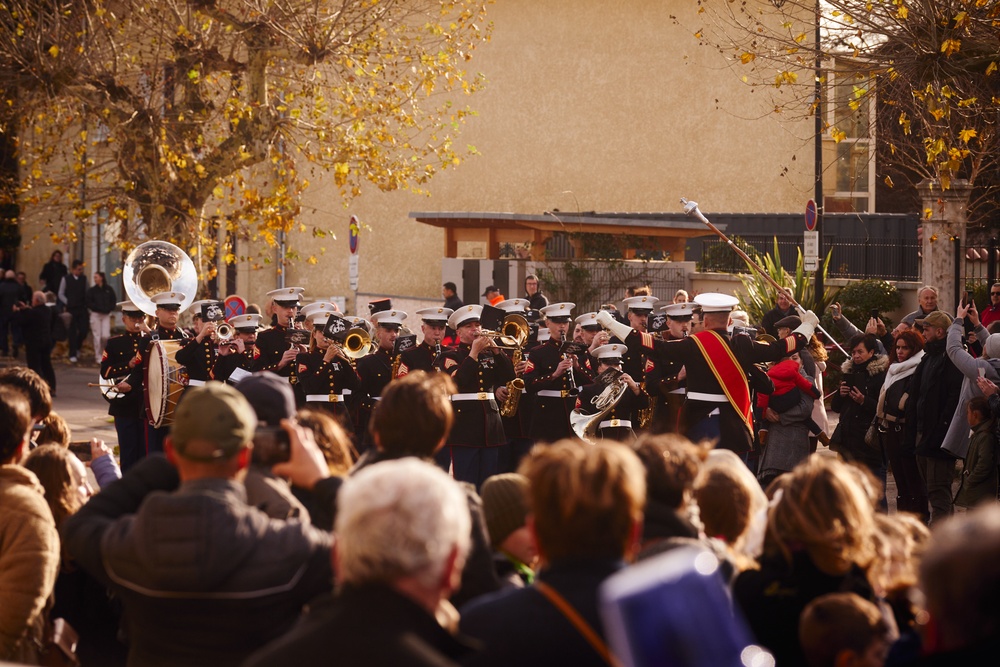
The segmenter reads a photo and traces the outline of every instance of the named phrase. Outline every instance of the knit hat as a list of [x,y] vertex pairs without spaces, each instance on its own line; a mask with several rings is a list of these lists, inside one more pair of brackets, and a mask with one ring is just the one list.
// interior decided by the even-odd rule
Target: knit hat
[[487,479],[481,489],[484,515],[493,548],[497,549],[514,531],[526,524],[527,510],[528,479],[524,476],[516,473],[509,473],[494,476]]
[[987,358],[996,359],[1000,358],[1000,333],[996,334],[992,334],[988,336],[984,344],[984,351]]
[[250,444],[253,438],[257,420],[249,403],[236,389],[218,382],[209,382],[202,386],[190,389],[177,406],[170,434],[172,446],[179,455],[187,459],[202,461],[213,461],[230,459]]
[[244,379],[238,384],[238,389],[243,395],[252,407],[258,420],[272,426],[278,426],[281,420],[294,418],[296,411],[294,393],[287,379],[267,371],[255,373],[251,376]]

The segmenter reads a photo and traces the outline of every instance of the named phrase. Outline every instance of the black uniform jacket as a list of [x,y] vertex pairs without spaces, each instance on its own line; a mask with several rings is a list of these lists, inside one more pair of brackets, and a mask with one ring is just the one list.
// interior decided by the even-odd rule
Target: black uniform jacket
[[[492,393],[515,377],[514,368],[509,358],[499,351],[483,351],[477,360],[470,356],[470,345],[462,343],[442,354],[437,363],[438,368],[452,377],[456,384],[459,397]],[[499,446],[505,443],[506,439],[496,399],[479,400],[469,397],[460,400],[456,397],[453,403],[455,422],[447,442],[450,445],[479,446]]]
[[[684,422],[690,427],[717,409],[720,411],[721,439],[717,446],[740,453],[752,449],[753,435],[740,414],[729,402],[708,401],[697,398],[697,394],[720,396],[725,392],[710,365],[693,337],[670,341],[660,341],[647,334],[634,332],[627,337],[626,345],[645,348],[655,363],[682,362],[687,368],[687,395],[683,409]],[[746,375],[753,364],[778,360],[805,346],[808,340],[801,334],[795,333],[784,339],[771,343],[757,342],[745,334],[732,337],[724,330],[715,330],[729,347],[742,369],[741,381],[747,383]]]
[[[576,400],[574,388],[568,371],[559,377],[554,377],[553,373],[562,359],[560,342],[550,340],[533,349],[528,355],[528,364],[524,376],[526,391],[533,399],[531,424],[529,428],[529,437],[540,442],[554,442],[563,438],[574,437],[570,425],[569,414],[574,409]],[[573,379],[577,386],[590,383],[592,379],[587,371],[582,368],[573,368]],[[563,396],[539,395],[539,392],[560,392]]]
[[143,385],[143,363],[138,363],[131,369],[128,364],[144,346],[143,335],[138,332],[114,336],[108,340],[101,362],[100,373],[102,378],[118,382],[125,381],[131,386],[131,390],[110,401],[108,415],[139,420],[144,414]]

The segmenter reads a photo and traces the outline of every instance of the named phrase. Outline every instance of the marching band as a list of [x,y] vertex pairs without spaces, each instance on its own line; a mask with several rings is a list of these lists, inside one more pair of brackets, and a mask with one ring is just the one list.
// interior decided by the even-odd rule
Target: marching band
[[[802,347],[813,334],[816,316],[804,310],[801,326],[781,341],[763,342],[730,324],[736,298],[720,294],[699,294],[693,302],[658,306],[658,298],[648,294],[625,298],[623,320],[605,309],[573,317],[574,303],[561,302],[528,311],[528,299],[509,299],[494,306],[419,309],[421,342],[404,327],[408,316],[385,299],[371,303],[369,318],[346,318],[333,303],[318,301],[302,307],[303,287],[286,287],[269,292],[274,317],[267,328],[260,314],[244,313],[224,319],[224,304],[167,289],[150,295],[139,278],[125,287],[131,299],[118,304],[126,332],[109,340],[101,366],[101,381],[118,432],[123,468],[128,469],[150,451],[158,451],[171,422],[172,410],[187,388],[213,380],[236,384],[254,372],[270,371],[292,385],[299,405],[331,412],[352,436],[360,453],[372,446],[366,425],[386,385],[414,371],[447,373],[454,382],[454,426],[436,461],[457,479],[479,486],[489,476],[516,469],[520,458],[534,445],[564,438],[631,440],[642,431],[682,433],[693,439],[713,438],[723,446],[743,453],[752,447],[750,366],[778,359]],[[176,327],[179,314],[194,307],[194,328],[190,334]],[[446,328],[456,331],[456,345],[443,345]],[[691,332],[693,317],[703,326]]]

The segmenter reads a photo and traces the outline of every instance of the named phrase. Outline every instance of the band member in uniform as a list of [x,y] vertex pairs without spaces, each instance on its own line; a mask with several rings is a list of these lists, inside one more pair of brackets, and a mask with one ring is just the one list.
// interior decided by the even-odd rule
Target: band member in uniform
[[591,375],[596,375],[595,370],[597,366],[593,356],[594,352],[597,348],[607,344],[609,338],[607,334],[603,332],[602,328],[596,321],[597,311],[591,311],[575,318],[576,330],[581,338],[583,344],[587,349],[587,354],[581,355],[581,363]]
[[357,430],[360,437],[357,445],[359,454],[363,454],[372,445],[371,436],[368,432],[368,422],[375,405],[381,396],[382,391],[392,378],[392,370],[394,345],[403,321],[408,317],[406,312],[395,310],[381,310],[371,315],[375,328],[375,335],[373,341],[378,347],[374,352],[357,361],[357,370],[361,383],[359,392],[360,402],[358,411]]
[[[648,318],[659,299],[649,295],[629,297],[623,300],[626,310],[626,318],[631,328],[643,334],[648,333]],[[628,351],[622,361],[622,370],[642,385],[645,377],[646,355],[645,350],[637,346],[627,345]],[[606,341],[612,343],[625,343],[625,341],[613,339]]]
[[218,351],[218,355],[212,373],[212,379],[234,385],[244,378],[252,374],[258,354],[256,343],[257,333],[263,321],[262,315],[251,313],[232,317],[229,321],[230,325],[234,327],[234,334],[229,343],[220,345]]
[[420,317],[422,322],[421,327],[423,338],[420,344],[401,353],[396,378],[401,377],[415,370],[422,370],[430,372],[434,369],[434,362],[443,351],[442,342],[445,335],[448,319],[453,313],[452,309],[441,307],[432,307],[416,311],[416,315]]
[[805,346],[813,334],[818,318],[810,310],[802,313],[803,324],[788,338],[769,344],[755,342],[749,335],[729,335],[730,313],[738,302],[736,298],[721,294],[709,293],[696,296],[694,301],[702,307],[705,330],[678,341],[657,341],[649,334],[641,333],[623,325],[606,313],[599,313],[598,318],[602,325],[629,345],[642,346],[656,361],[684,363],[687,369],[687,394],[682,413],[687,427],[687,436],[694,441],[705,439],[715,440],[718,446],[744,454],[751,449],[753,440],[750,390],[747,375],[749,367],[756,363],[777,360]]
[[[522,391],[515,414],[509,417],[500,416],[507,439],[508,446],[502,454],[501,472],[512,472],[516,470],[521,460],[530,450],[534,443],[528,436],[531,421],[532,401],[526,391]],[[527,299],[515,298],[499,302],[496,307],[510,314],[516,314],[527,317],[528,313],[526,309],[529,303]],[[501,351],[511,360],[516,377],[523,377],[527,362],[527,348],[532,344],[527,340],[521,351],[519,363],[514,364],[514,350],[505,349]]]
[[[667,362],[648,357],[645,376],[645,389],[654,404],[653,419],[648,429],[653,433],[671,433],[684,432],[679,420],[686,393],[686,370],[682,361]],[[665,328],[661,333],[662,340],[667,341],[684,339],[687,335],[694,304],[686,302],[679,302],[664,306],[660,309],[666,314]]]
[[439,465],[457,480],[474,484],[478,489],[488,477],[501,472],[502,450],[507,444],[499,412],[498,401],[503,402],[508,396],[506,383],[514,378],[514,369],[510,361],[495,345],[489,337],[481,335],[480,319],[483,306],[471,305],[458,309],[449,319],[448,326],[456,331],[459,344],[443,353],[435,367],[450,375],[455,382],[458,392],[452,396],[455,421],[445,446],[435,455]]
[[188,343],[176,353],[175,357],[178,363],[182,364],[187,370],[189,387],[201,386],[213,378],[211,374],[215,364],[217,355],[217,347],[215,337],[216,323],[212,321],[205,321],[202,315],[202,306],[206,304],[221,303],[214,300],[200,300],[191,304],[193,319],[193,336]]
[[526,391],[533,399],[533,413],[528,435],[536,443],[542,442],[551,443],[563,438],[574,437],[570,422],[569,415],[574,408],[579,386],[591,382],[591,377],[582,367],[576,354],[563,353],[563,343],[566,339],[572,310],[575,304],[563,302],[548,305],[541,310],[550,338],[530,352],[524,378]]
[[[308,407],[325,411],[333,415],[349,433],[354,433],[353,411],[348,408],[348,400],[360,390],[360,380],[351,362],[336,340],[336,334],[345,335],[349,329],[347,321],[337,315],[330,309],[310,309],[312,305],[303,310],[313,325],[313,337],[310,351],[298,355],[296,363],[299,381]],[[334,339],[327,338],[329,333]]]
[[[632,421],[633,414],[647,406],[649,399],[636,382],[626,373],[622,373],[617,380],[625,383],[628,388],[612,409],[608,412],[597,426],[596,433],[601,439],[611,439],[626,442],[635,439],[634,425]],[[625,345],[618,344],[608,344],[595,349],[592,354],[597,360],[597,376],[612,368],[621,371],[622,357],[628,351]],[[604,383],[596,381],[584,386],[577,399],[576,408],[585,414],[595,414],[598,410],[592,401],[608,386]]]
[[[154,340],[187,340],[187,335],[185,331],[177,327],[181,306],[186,296],[177,292],[164,292],[154,295],[151,300],[155,306],[156,327],[144,339],[142,347],[143,351],[143,360],[148,359],[148,350]],[[163,441],[169,432],[170,426],[153,427],[147,420],[146,429],[146,453],[163,452]],[[144,391],[148,392],[148,387],[144,387]]]
[[[256,340],[257,357],[254,366],[254,371],[269,371],[288,380],[292,384],[296,383],[296,366],[294,362],[299,353],[306,350],[305,346],[291,345],[285,340],[288,329],[297,328],[295,320],[304,289],[300,287],[288,287],[269,291],[267,295],[272,299],[274,318],[273,326],[259,333]],[[301,397],[297,396],[297,402]]]
[[124,473],[143,458],[146,454],[145,433],[146,416],[143,395],[143,376],[142,353],[144,349],[144,313],[129,300],[116,304],[122,310],[122,320],[126,333],[108,339],[102,358],[100,372],[102,379],[115,381],[115,387],[118,397],[110,399],[108,414],[113,417],[118,438],[121,466]]

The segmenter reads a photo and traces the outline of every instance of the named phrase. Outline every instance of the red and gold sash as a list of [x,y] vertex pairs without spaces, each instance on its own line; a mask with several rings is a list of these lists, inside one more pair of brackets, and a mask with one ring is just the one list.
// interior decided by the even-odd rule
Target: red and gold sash
[[752,412],[749,386],[745,373],[725,339],[713,330],[704,330],[689,336],[694,340],[730,403],[741,416],[748,429],[753,433]]

